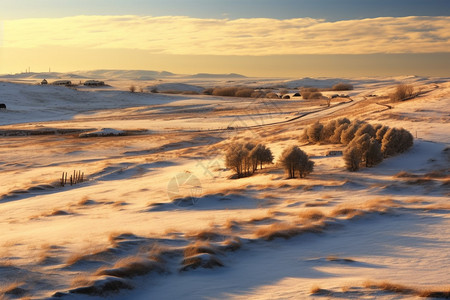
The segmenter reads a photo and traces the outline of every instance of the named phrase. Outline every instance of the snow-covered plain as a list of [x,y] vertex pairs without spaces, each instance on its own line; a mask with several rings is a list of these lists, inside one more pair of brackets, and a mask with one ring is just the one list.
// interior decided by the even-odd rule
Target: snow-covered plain
[[[394,78],[312,79],[262,79],[237,76],[177,75],[165,72],[129,72],[97,71],[69,75],[53,74],[54,79],[102,79],[112,86],[101,88],[36,86],[45,74],[0,77],[0,103],[7,104],[7,110],[0,110],[0,297],[38,299],[57,297],[71,299],[214,299],[419,299],[412,291],[401,294],[373,288],[367,281],[400,284],[419,290],[430,289],[449,291],[450,243],[449,166],[450,83],[448,78],[398,77]],[[328,150],[342,150],[342,145],[304,145],[299,140],[303,128],[318,120],[325,121],[344,116],[408,129],[416,137],[414,146],[406,153],[384,160],[380,165],[353,173],[345,170],[342,157],[324,156]],[[350,99],[337,99],[327,108],[323,100],[307,101],[216,97],[204,95],[176,95],[128,92],[129,85],[148,87],[163,84],[171,88],[239,85],[293,89],[299,86],[327,87],[344,80],[354,85]],[[228,179],[233,173],[225,168],[223,151],[231,141],[242,140],[264,143],[272,149],[276,161],[284,148],[296,144],[311,156],[317,167],[306,179],[288,179],[276,164],[259,171],[251,177],[234,180]],[[415,99],[386,106],[386,97],[400,81],[425,92]],[[69,175],[80,170],[88,180],[74,185],[60,183],[63,171]],[[294,232],[290,238],[266,239],[264,231],[285,229]],[[396,176],[401,170],[410,173],[411,178]],[[309,216],[320,213],[320,219]]]

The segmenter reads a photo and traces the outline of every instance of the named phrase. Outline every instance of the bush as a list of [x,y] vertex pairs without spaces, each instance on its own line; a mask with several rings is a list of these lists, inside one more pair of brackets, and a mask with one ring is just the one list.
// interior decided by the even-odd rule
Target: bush
[[279,95],[273,92],[269,92],[271,93],[268,93],[264,96],[267,98],[273,99],[277,99],[281,97],[277,96]]
[[400,84],[398,85],[397,86],[395,92],[390,95],[390,100],[393,102],[397,102],[402,101],[412,96],[414,91],[414,90],[413,86],[405,84]]
[[381,143],[383,139],[384,136],[389,129],[389,126],[383,126],[377,130],[376,133],[376,138],[379,143]]
[[322,131],[324,126],[321,123],[317,122],[310,126],[309,126],[306,132],[308,141],[313,143],[317,143],[321,141]]
[[334,134],[330,137],[330,142],[336,144],[340,144],[341,142],[341,136],[344,131],[348,129],[349,125],[349,123],[343,123],[339,125],[338,125],[335,130]]
[[251,97],[254,92],[254,89],[248,88],[239,88],[235,93],[234,97]]
[[323,128],[321,132],[321,136],[320,140],[323,142],[330,142],[330,139],[331,137],[334,133],[338,125],[337,120],[330,120]]
[[281,154],[280,162],[283,167],[288,175],[289,178],[294,178],[297,171],[301,179],[313,171],[314,166],[314,162],[309,159],[308,155],[297,146],[291,146],[283,151],[282,156]]
[[366,123],[362,125],[361,126],[357,131],[356,130],[355,137],[363,136],[361,135],[368,134],[371,138],[376,136],[376,132],[372,125],[368,123]]
[[226,96],[231,97],[235,96],[236,93],[238,89],[237,87],[221,87],[219,88],[214,88],[213,92],[212,94],[216,96]]
[[344,152],[344,156],[343,156],[346,166],[347,170],[351,171],[355,171],[359,170],[362,157],[362,154],[360,149],[356,146],[348,146]]
[[372,167],[382,162],[383,158],[383,156],[381,150],[381,145],[376,139],[372,138],[371,137],[370,141],[366,155],[365,159],[366,163],[366,167]]
[[353,85],[349,83],[345,83],[341,82],[339,83],[334,85],[332,88],[333,91],[338,91],[353,90]]
[[132,85],[129,87],[129,91],[132,93],[134,93],[136,90],[136,86]]
[[408,131],[402,128],[403,129],[390,128],[383,137],[381,149],[384,157],[395,155],[395,154],[404,152],[410,148],[413,144],[413,138],[412,134]]
[[214,89],[212,88],[208,88],[204,89],[202,93],[205,95],[213,95],[213,93]]
[[322,95],[317,88],[304,88],[300,90],[302,91],[301,92],[302,98],[306,100],[307,99],[317,99],[321,98]]
[[355,136],[356,133],[361,125],[361,122],[357,120],[352,124],[345,130],[342,132],[341,137],[341,143],[345,145],[347,145],[352,141]]

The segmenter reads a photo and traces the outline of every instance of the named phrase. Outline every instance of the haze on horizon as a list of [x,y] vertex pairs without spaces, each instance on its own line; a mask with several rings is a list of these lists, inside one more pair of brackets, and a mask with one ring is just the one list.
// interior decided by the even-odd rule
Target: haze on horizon
[[223,1],[215,0],[127,1],[83,0],[63,4],[54,0],[5,0],[0,13],[0,73],[19,73],[30,67],[35,72],[57,71],[62,72],[98,69],[131,69],[164,70],[184,74],[202,73],[240,73],[248,76],[277,77],[308,76],[376,76],[405,75],[450,76],[450,2],[445,0],[412,0],[389,1],[325,0],[273,1],[265,0]]

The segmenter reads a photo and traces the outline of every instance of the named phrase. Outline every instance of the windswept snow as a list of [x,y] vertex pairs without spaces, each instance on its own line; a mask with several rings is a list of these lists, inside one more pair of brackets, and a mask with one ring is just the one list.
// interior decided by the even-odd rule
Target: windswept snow
[[[449,150],[450,83],[444,78],[398,77],[393,78],[313,79],[228,78],[192,77],[154,72],[138,74],[154,78],[165,77],[163,82],[143,81],[144,86],[191,87],[237,85],[229,79],[258,86],[327,86],[344,81],[355,85],[349,99],[335,100],[328,109],[323,100],[307,101],[216,97],[205,95],[170,95],[158,93],[129,93],[128,87],[133,81],[117,77],[136,76],[136,72],[103,71],[83,72],[88,78],[111,77],[109,89],[87,89],[0,82],[0,103],[7,103],[7,110],[0,111],[0,252],[0,297],[27,297],[31,299],[48,299],[54,296],[73,299],[224,299],[421,299],[415,294],[397,294],[368,287],[365,281],[386,281],[419,289],[448,290],[450,261]],[[325,156],[329,150],[343,151],[343,145],[312,145],[299,142],[303,129],[316,121],[325,122],[340,116],[407,129],[416,137],[414,145],[408,152],[386,159],[379,165],[356,172],[346,172],[342,156]],[[304,179],[288,179],[276,163],[258,171],[251,177],[231,180],[232,171],[226,168],[223,154],[230,142],[240,140],[265,143],[272,150],[276,162],[283,150],[290,145],[299,145],[315,163],[315,171]],[[385,106],[388,95],[399,82],[407,82],[425,93],[414,99]],[[61,175],[84,172],[85,181],[61,186]],[[310,294],[314,286],[325,291],[322,296]],[[19,78],[3,78],[16,82]]]

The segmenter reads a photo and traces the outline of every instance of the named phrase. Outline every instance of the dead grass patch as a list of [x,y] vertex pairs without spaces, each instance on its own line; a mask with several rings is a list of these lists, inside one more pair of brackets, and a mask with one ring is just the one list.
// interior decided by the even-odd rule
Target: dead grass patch
[[[109,276],[103,276],[98,278],[91,282],[86,286],[79,287],[69,290],[69,294],[81,294],[93,296],[106,296],[113,293],[117,293],[124,289],[133,289],[133,286],[127,281],[121,278]],[[65,294],[63,293],[57,293],[54,295],[62,296]]]
[[401,171],[399,172],[392,177],[397,178],[415,178],[419,177],[418,175],[410,173],[411,172]]
[[208,242],[204,241],[197,241],[185,247],[183,254],[185,258],[204,253],[212,254],[216,254],[219,250]]
[[234,237],[226,240],[220,244],[220,249],[223,251],[235,251],[241,248],[242,247],[242,243],[240,239],[238,237]]
[[239,223],[238,221],[231,219],[227,219],[224,225],[224,228],[229,230],[233,230],[238,229],[240,224]]
[[317,209],[308,209],[300,212],[298,215],[303,221],[318,221],[324,219],[326,216],[323,212]]
[[333,293],[329,290],[320,288],[321,287],[317,285],[313,285],[310,290],[310,294],[313,295],[318,295],[316,296],[323,295],[329,295]]
[[94,246],[89,246],[84,249],[81,251],[76,253],[72,253],[66,260],[65,262],[67,266],[71,266],[75,264],[83,261],[102,260],[106,260],[111,257],[110,249],[106,246],[98,245]]
[[393,283],[385,281],[379,282],[370,281],[366,281],[363,285],[365,288],[376,289],[399,294],[403,294],[416,295],[420,297],[435,298],[442,298],[446,299],[450,298],[450,286],[439,288],[420,288],[412,287],[400,284]]
[[339,258],[338,256],[332,255],[330,255],[326,257],[327,262],[328,261],[337,262],[352,263],[356,261],[355,260],[348,258]]
[[104,268],[100,268],[94,275],[104,275],[117,277],[122,278],[130,278],[147,274],[153,271],[160,272],[164,271],[160,264],[153,260],[148,259],[138,256],[132,256],[121,259],[115,263],[113,267],[109,269]]
[[192,256],[183,259],[182,263],[182,267],[179,271],[186,271],[190,269],[196,269],[200,267],[205,268],[223,267],[224,265],[215,255],[207,253],[203,253]]
[[330,214],[331,217],[343,217],[347,219],[352,219],[358,216],[360,216],[364,215],[364,212],[359,209],[355,208],[348,207],[344,207],[340,206],[332,210]]
[[203,229],[205,230],[201,230],[192,232],[186,234],[186,236],[200,240],[214,240],[223,237],[223,233],[216,229]]
[[325,225],[324,223],[318,224],[312,224],[301,226],[294,223],[286,223],[276,223],[271,225],[265,226],[255,231],[254,235],[258,238],[264,239],[265,240],[270,241],[276,238],[281,238],[288,239],[301,234],[306,233],[319,233],[323,232]]

